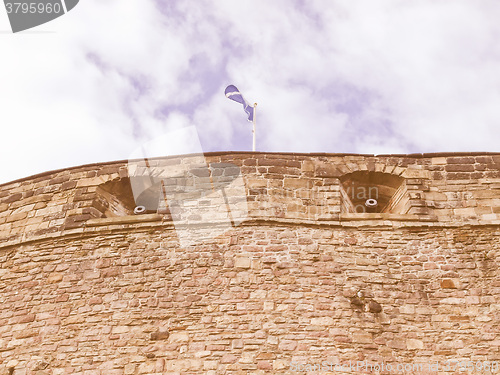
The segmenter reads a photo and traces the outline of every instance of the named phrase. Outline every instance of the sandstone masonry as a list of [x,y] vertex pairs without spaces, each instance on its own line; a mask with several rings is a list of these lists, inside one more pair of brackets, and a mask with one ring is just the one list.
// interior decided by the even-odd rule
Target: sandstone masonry
[[[207,163],[230,163],[240,170],[245,186],[248,219],[223,234],[189,247],[180,247],[171,211],[134,215],[129,179],[147,172],[121,162],[101,163],[46,173],[0,185],[0,374],[290,374],[292,363],[368,361],[374,363],[442,363],[452,360],[500,362],[500,274],[498,270],[500,247],[500,154],[358,155],[259,153],[206,153]],[[374,183],[386,208],[378,212],[356,213],[353,189],[359,189]],[[174,166],[187,162],[189,155],[151,161],[157,165]],[[219,223],[206,221],[208,227]]]

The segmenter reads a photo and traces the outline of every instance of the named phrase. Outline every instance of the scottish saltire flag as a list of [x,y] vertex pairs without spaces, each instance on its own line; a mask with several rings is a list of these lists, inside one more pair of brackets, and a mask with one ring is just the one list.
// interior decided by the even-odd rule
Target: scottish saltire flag
[[242,95],[237,88],[233,85],[229,85],[225,90],[225,93],[226,97],[237,102],[242,104],[246,113],[248,114],[248,121],[252,122],[254,118],[254,106],[250,105],[243,97]]

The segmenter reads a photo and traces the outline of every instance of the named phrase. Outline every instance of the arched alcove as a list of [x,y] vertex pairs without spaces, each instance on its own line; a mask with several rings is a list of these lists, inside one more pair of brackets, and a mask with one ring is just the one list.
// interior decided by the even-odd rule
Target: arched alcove
[[130,179],[127,177],[109,181],[99,186],[96,191],[96,197],[92,203],[93,207],[100,211],[103,217],[111,217],[132,215],[135,207],[135,203],[130,183]]
[[340,177],[340,186],[342,202],[342,213],[389,213],[402,214],[407,213],[409,206],[409,198],[406,187],[405,179],[399,176],[387,173],[368,171],[356,171]]
[[[170,214],[170,208],[174,206],[174,209],[185,202],[190,204],[194,202],[202,207],[207,206],[207,211],[210,207],[210,203],[218,203],[218,199],[214,198],[214,192],[223,191],[226,198],[225,189],[233,190],[240,185],[232,183],[241,176],[240,168],[232,163],[211,163],[207,165],[194,165],[179,172],[170,174],[167,168],[158,167],[152,168],[146,173],[142,175],[115,179],[104,183],[97,187],[95,197],[92,203],[93,208],[97,209],[100,217],[111,217],[158,213],[163,214]],[[246,195],[239,190],[240,196],[230,196],[232,202],[243,198],[246,202]],[[136,211],[138,207],[142,207],[140,211]],[[156,176],[164,173],[163,177]],[[211,209],[216,210],[218,206]]]

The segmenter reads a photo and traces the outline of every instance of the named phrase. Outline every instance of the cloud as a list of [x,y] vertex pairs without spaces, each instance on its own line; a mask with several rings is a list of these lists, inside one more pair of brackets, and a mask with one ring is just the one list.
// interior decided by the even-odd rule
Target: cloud
[[338,51],[337,65],[341,76],[346,78],[356,87],[366,87],[379,94],[391,117],[391,125],[394,133],[413,143],[413,151],[444,151],[499,150],[493,141],[499,133],[497,124],[500,112],[494,105],[498,103],[499,71],[491,68],[493,60],[498,62],[498,46],[494,41],[499,29],[493,25],[492,11],[499,8],[491,2],[481,2],[479,6],[463,2],[422,2],[395,7],[395,1],[385,1],[383,6],[372,4],[362,8],[358,5],[344,9],[344,22],[330,24],[331,32],[348,41]]
[[[496,19],[500,6],[493,0],[447,2],[426,0],[412,3],[391,0],[347,2],[301,1],[228,0],[187,2],[183,1],[86,0],[67,15],[36,29],[55,33],[0,33],[3,55],[0,73],[0,119],[4,144],[0,151],[3,168],[2,182],[48,170],[86,163],[126,158],[139,144],[170,130],[196,124],[204,151],[251,149],[251,128],[241,107],[225,98],[222,91],[229,84],[235,84],[250,102],[257,102],[257,149],[263,151],[393,153],[448,151],[498,151],[500,107],[500,47],[497,42],[500,32]],[[8,30],[7,17],[1,16],[0,29]]]

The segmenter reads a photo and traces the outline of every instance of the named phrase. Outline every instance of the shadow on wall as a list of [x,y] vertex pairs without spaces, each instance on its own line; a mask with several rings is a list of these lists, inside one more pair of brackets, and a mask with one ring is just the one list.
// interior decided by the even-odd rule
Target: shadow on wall
[[135,203],[129,178],[127,177],[107,182],[99,186],[96,191],[96,196],[91,205],[100,213],[96,217],[112,217],[133,215],[135,206]]
[[342,213],[362,213],[366,212],[375,213],[388,213],[403,214],[407,213],[410,207],[409,202],[409,196],[406,188],[405,179],[401,177],[387,173],[366,171],[357,171],[340,177],[340,186],[342,202]]

